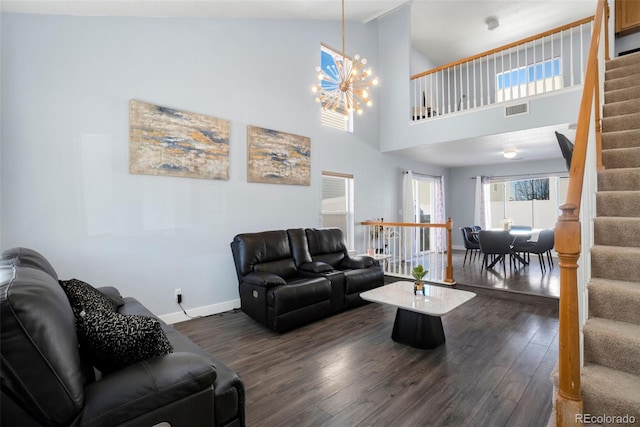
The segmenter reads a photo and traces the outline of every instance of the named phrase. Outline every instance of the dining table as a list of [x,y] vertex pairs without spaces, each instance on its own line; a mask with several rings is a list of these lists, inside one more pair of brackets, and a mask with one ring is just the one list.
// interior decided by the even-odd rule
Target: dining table
[[[520,237],[528,237],[527,240],[528,241],[534,242],[538,240],[539,233],[543,230],[541,229],[535,229],[512,229],[508,230],[510,235],[513,237],[511,247],[513,249],[516,240]],[[528,266],[529,262],[518,253],[512,251],[510,254],[522,263]],[[492,268],[500,259],[498,256],[487,268]],[[502,228],[492,228],[491,231],[507,231]],[[476,240],[478,237],[478,231],[472,231],[471,235],[476,237]]]

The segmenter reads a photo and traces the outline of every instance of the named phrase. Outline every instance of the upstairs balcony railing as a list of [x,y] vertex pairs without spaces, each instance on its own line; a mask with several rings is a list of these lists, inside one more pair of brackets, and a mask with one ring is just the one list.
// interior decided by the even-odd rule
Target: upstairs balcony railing
[[585,70],[593,23],[593,17],[589,17],[531,37],[411,76],[411,97],[410,118],[415,121],[426,119],[542,94],[583,84]]
[[453,275],[451,238],[452,222],[450,217],[444,224],[429,223],[401,223],[374,221],[360,222],[365,227],[364,238],[364,247],[368,249],[368,254],[378,260],[383,267],[385,275],[407,278],[412,278],[411,273],[412,269],[418,265],[422,265],[428,272],[425,280],[432,282],[450,285],[456,284]]

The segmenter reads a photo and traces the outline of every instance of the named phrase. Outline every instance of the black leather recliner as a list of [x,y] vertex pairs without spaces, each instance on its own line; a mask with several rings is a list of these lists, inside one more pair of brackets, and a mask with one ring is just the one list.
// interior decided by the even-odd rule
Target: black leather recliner
[[[341,229],[289,229],[236,235],[231,243],[231,247],[238,277],[242,310],[253,319],[276,332],[284,332],[365,302],[359,296],[359,292],[383,285],[383,269],[370,257],[348,257]],[[310,245],[307,235],[312,235],[315,244]]]
[[[1,426],[151,426],[164,422],[174,426],[244,426],[244,387],[237,374],[219,362],[175,329],[161,321],[162,328],[174,349],[172,353],[138,362],[97,379],[91,364],[79,351],[72,308],[50,263],[37,252],[22,248],[16,248],[4,252],[0,261],[1,365]],[[115,287],[97,288],[112,298],[121,300],[120,313],[154,316],[134,298],[122,298]]]

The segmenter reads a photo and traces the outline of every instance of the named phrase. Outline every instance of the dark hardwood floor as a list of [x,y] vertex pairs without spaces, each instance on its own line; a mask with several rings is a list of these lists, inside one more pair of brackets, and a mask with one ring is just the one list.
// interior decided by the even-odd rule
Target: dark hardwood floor
[[545,426],[551,410],[552,384],[549,378],[557,359],[557,308],[492,297],[479,293],[476,297],[443,317],[446,343],[435,350],[421,350],[395,343],[390,337],[395,314],[394,307],[373,303],[350,310],[281,335],[270,332],[238,310],[176,324],[177,328],[239,374],[246,386],[246,417],[248,426],[539,426]]
[[537,300],[542,301],[546,298],[553,298],[552,304],[557,304],[560,288],[560,271],[557,258],[554,259],[554,267],[542,271],[536,255],[532,255],[530,265],[518,264],[516,268],[506,265],[506,275],[500,263],[492,269],[481,271],[482,259],[478,257],[470,263],[469,256],[465,265],[463,266],[465,250],[453,250],[452,257],[454,269],[454,278],[459,287],[466,289],[470,287],[482,288],[489,291],[497,290],[509,293],[501,296],[527,301],[533,302],[533,297],[538,297]]

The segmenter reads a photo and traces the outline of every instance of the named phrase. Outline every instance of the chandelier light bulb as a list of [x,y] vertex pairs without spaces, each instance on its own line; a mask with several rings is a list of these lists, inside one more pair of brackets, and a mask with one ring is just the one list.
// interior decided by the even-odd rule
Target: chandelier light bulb
[[372,101],[370,100],[368,100],[366,105],[368,106],[372,106]]
[[378,85],[378,80],[379,79],[375,78],[374,79],[372,82],[373,85]]
[[365,90],[363,90],[362,93],[362,98],[367,99],[368,97],[368,92]]

